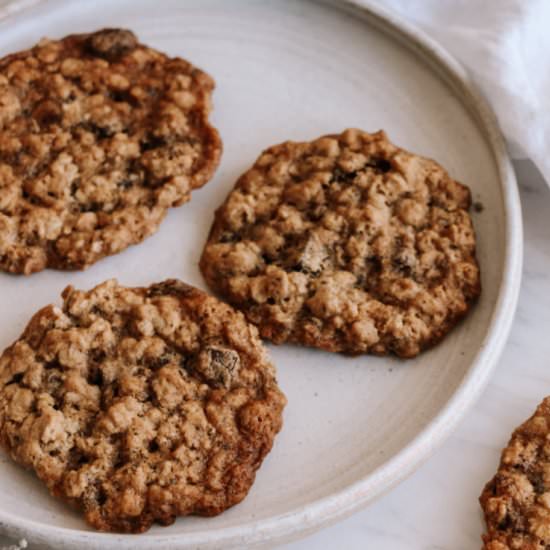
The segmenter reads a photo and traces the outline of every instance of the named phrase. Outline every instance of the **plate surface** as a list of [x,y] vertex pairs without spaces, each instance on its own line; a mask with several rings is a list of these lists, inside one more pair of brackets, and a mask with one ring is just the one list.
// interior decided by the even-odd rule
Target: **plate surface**
[[305,1],[144,0],[94,1],[42,0],[0,21],[0,54],[31,46],[43,36],[56,37],[111,25],[132,28],[142,41],[174,55],[184,56],[216,77],[214,121],[224,138],[224,157],[216,177],[185,206],[171,211],[158,233],[144,242],[81,273],[44,272],[25,278],[0,274],[0,349],[16,339],[33,313],[46,303],[59,302],[59,294],[68,283],[84,289],[115,276],[125,285],[146,285],[172,276],[205,288],[197,264],[214,212],[236,180],[266,146],[288,139],[305,140],[353,126],[373,131],[383,127],[396,144],[440,161],[456,179],[468,184],[485,209],[474,215],[484,293],[471,314],[439,346],[411,361],[366,357],[351,358],[289,346],[269,348],[288,401],[284,426],[246,501],[214,519],[184,518],[167,528],[156,527],[140,537],[103,534],[91,532],[78,515],[51,497],[35,478],[0,455],[0,530],[60,548],[227,548],[292,538],[341,517],[376,497],[416,468],[445,437],[481,391],[505,341],[515,307],[521,272],[521,220],[514,176],[490,111],[471,89],[464,71],[444,52],[415,31],[370,7]]

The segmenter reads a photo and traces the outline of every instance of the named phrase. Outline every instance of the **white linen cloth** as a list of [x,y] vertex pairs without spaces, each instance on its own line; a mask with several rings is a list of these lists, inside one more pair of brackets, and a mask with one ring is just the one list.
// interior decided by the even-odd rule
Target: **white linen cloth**
[[501,128],[507,139],[512,156],[519,158],[530,158],[535,163],[550,186],[550,155],[545,151],[550,142],[550,0],[373,0],[377,5],[395,13],[417,26],[442,45],[460,61],[464,64],[496,112]]

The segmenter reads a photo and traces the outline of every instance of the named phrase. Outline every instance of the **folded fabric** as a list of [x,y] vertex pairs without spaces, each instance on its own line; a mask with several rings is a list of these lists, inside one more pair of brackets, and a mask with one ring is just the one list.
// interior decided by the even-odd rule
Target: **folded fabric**
[[375,4],[388,11],[392,11],[419,27],[441,44],[465,65],[481,90],[489,100],[499,120],[500,125],[508,141],[511,154],[517,158],[532,158],[550,186],[550,156],[546,151],[546,145],[550,140],[550,117],[547,106],[550,96],[550,33],[547,28],[550,21],[550,0],[374,0]]

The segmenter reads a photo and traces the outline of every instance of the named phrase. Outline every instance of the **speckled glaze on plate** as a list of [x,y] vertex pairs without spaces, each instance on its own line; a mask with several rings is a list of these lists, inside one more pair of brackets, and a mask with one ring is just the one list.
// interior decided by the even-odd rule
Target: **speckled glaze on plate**
[[279,369],[279,381],[289,400],[284,427],[247,500],[216,518],[184,518],[167,528],[155,527],[139,537],[96,533],[86,526],[79,515],[51,497],[34,477],[0,454],[0,531],[57,548],[109,549],[240,548],[289,540],[334,521],[371,501],[409,474],[441,443],[481,392],[506,340],[515,308],[521,275],[522,237],[520,207],[514,175],[491,110],[478,95],[463,68],[435,43],[370,2],[344,2],[216,0],[111,1],[27,0],[0,13],[0,54],[30,47],[43,36],[57,37],[107,26],[124,26],[134,30],[142,42],[175,55],[181,55],[213,75],[217,82],[213,120],[224,140],[224,155],[217,176],[186,205],[170,213],[158,233],[140,245],[102,261],[81,274],[46,271],[27,278],[0,274],[0,348],[4,348],[19,335],[30,315],[42,305],[55,301],[67,283],[84,289],[113,276],[129,287],[175,276],[205,289],[197,264],[216,207],[263,148],[286,139],[306,140],[353,125],[372,132],[383,127],[396,144],[439,161],[453,177],[469,185],[484,211],[474,214],[483,287],[481,299],[470,315],[436,348],[407,363],[394,358],[346,357],[292,346],[270,347],[272,359]]

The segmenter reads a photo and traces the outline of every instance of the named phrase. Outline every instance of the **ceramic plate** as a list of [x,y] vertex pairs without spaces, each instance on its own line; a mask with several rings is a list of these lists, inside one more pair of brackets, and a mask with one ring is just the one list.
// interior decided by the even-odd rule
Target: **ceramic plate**
[[363,356],[352,358],[291,346],[269,347],[288,399],[284,426],[246,501],[215,518],[182,518],[168,528],[155,527],[139,537],[96,533],[89,529],[77,514],[50,496],[35,478],[0,455],[0,528],[6,532],[60,548],[103,549],[228,548],[290,539],[343,516],[375,498],[415,469],[438,446],[478,396],[504,344],[515,308],[521,269],[521,226],[519,200],[512,169],[490,109],[476,94],[462,68],[442,50],[419,33],[368,4],[299,1],[151,0],[27,1],[5,14],[0,24],[0,54],[29,47],[44,36],[55,37],[111,26],[132,28],[143,42],[174,55],[181,55],[211,73],[217,81],[213,119],[224,140],[224,157],[215,178],[182,207],[172,211],[155,236],[78,274],[48,271],[23,278],[0,274],[0,348],[16,339],[32,314],[45,303],[59,302],[59,294],[68,283],[84,289],[115,276],[125,285],[146,285],[172,276],[205,288],[197,264],[214,212],[240,175],[266,146],[288,139],[307,140],[352,126],[372,131],[384,128],[396,144],[438,160],[457,179],[469,185],[484,211],[473,214],[478,238],[483,288],[481,299],[470,315],[436,348],[411,361]]

